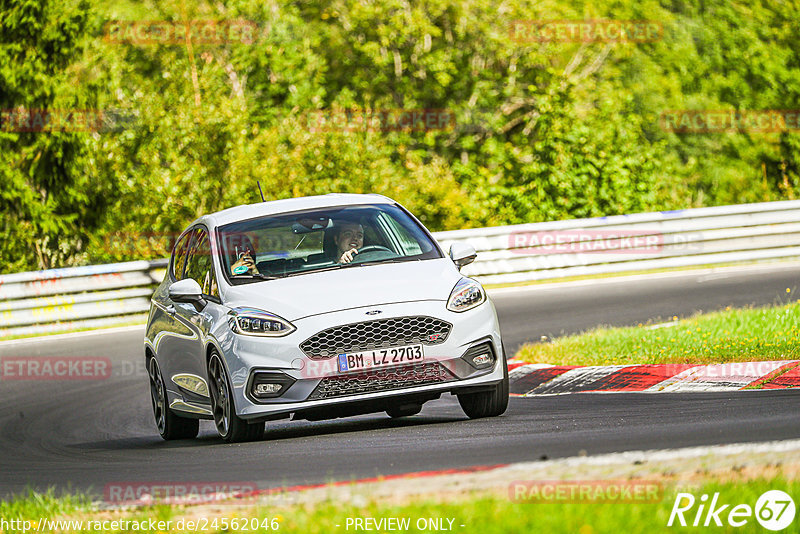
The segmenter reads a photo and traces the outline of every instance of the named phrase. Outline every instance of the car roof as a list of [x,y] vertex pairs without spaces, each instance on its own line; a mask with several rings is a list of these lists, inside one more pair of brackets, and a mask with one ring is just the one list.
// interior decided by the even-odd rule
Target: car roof
[[352,194],[332,193],[330,194],[277,200],[238,206],[202,216],[192,224],[203,223],[212,228],[225,225],[231,223],[254,218],[310,209],[367,204],[396,204],[393,200],[382,195],[374,194]]

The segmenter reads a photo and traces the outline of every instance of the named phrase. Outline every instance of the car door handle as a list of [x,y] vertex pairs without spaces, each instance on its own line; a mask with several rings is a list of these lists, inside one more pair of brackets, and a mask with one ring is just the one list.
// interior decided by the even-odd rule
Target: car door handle
[[169,315],[174,316],[176,313],[176,309],[174,305],[170,305],[164,309],[166,310],[166,311]]

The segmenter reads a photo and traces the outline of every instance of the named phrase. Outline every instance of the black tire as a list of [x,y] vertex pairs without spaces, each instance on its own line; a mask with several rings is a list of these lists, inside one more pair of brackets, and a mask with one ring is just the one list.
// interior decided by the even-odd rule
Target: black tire
[[221,358],[217,352],[213,351],[210,357],[208,365],[209,391],[211,395],[212,409],[215,425],[220,436],[223,440],[229,443],[252,441],[262,439],[264,432],[264,423],[249,423],[236,415],[231,395],[232,390],[227,372]]
[[422,410],[422,405],[418,404],[413,404],[407,405],[394,406],[387,409],[386,412],[391,418],[398,418],[412,416],[418,414]]
[[509,384],[508,371],[505,354],[503,354],[502,362],[503,370],[503,378],[501,382],[495,386],[492,391],[461,394],[457,395],[459,403],[467,416],[472,419],[487,417],[493,417],[501,415],[506,411],[509,400]]
[[169,408],[165,385],[159,366],[155,357],[151,357],[148,362],[148,372],[150,383],[151,398],[156,425],[162,438],[166,440],[191,439],[197,437],[199,430],[199,419],[180,417]]

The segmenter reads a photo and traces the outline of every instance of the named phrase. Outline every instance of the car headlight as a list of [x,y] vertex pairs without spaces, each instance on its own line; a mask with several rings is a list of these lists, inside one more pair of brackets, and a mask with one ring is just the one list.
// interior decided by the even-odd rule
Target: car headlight
[[486,295],[484,289],[477,281],[467,278],[462,278],[454,287],[448,300],[447,309],[454,312],[463,312],[478,306],[486,301]]
[[252,308],[234,308],[229,314],[229,324],[231,328],[235,333],[248,335],[272,337],[278,337],[285,336],[296,330],[296,327],[286,320],[278,316],[265,311]]

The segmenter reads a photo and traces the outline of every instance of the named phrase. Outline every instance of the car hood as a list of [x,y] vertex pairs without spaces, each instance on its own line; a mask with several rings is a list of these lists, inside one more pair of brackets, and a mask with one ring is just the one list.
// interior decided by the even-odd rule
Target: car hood
[[365,306],[425,300],[447,300],[453,288],[462,276],[448,257],[440,259],[357,266],[241,285],[226,288],[223,295],[224,304],[231,307],[246,306],[265,310],[292,321],[319,314]]

